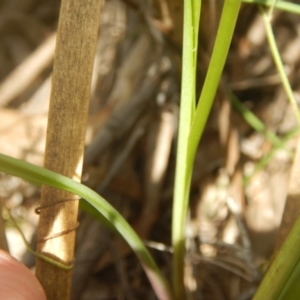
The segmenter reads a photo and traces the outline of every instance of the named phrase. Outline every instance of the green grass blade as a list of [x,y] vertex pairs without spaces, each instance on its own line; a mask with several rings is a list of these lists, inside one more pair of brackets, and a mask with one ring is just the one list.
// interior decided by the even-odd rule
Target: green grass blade
[[281,80],[284,89],[286,93],[288,99],[293,109],[295,115],[298,122],[298,125],[300,125],[300,114],[297,103],[295,98],[287,76],[284,67],[276,42],[273,32],[271,24],[270,15],[267,13],[261,8],[260,9],[263,19],[265,27],[270,49]]
[[[299,256],[300,239],[299,235],[300,229],[300,218],[298,218],[280,250],[276,254],[275,258],[264,277],[253,299],[256,300],[269,300],[299,299],[300,295],[299,279],[300,273],[300,254]],[[283,86],[291,103],[299,125],[300,125],[300,114],[290,84],[286,75],[284,69],[271,26],[270,15],[265,12],[262,8],[260,8],[266,29],[268,41],[274,60],[282,81]]]
[[189,144],[188,171],[192,171],[192,166],[197,148],[205,127],[214,99],[219,83],[223,70],[228,53],[234,30],[241,2],[241,0],[226,0],[224,3],[220,22],[210,63],[198,104],[193,121],[189,138]]
[[[191,85],[193,94],[192,101],[192,109],[191,114],[192,114],[191,118],[193,118],[196,107],[196,78],[197,66],[198,44],[199,26],[200,20],[201,4],[201,0],[199,1],[191,1],[191,13],[192,17],[191,24],[187,24],[188,26],[192,26],[192,41],[193,45],[192,45],[193,73],[192,71],[193,77],[193,81]],[[187,73],[192,73],[190,72],[189,71],[187,67],[186,72]],[[184,87],[184,89],[186,85],[182,83],[182,87]],[[184,42],[185,43],[186,42],[186,38],[185,37]],[[184,64],[182,68],[185,68]],[[186,60],[186,58],[182,60]],[[186,101],[188,101],[187,98]]]
[[19,177],[30,182],[34,182],[38,184],[42,184],[73,193],[83,198],[99,212],[103,217],[124,239],[130,246],[139,258],[150,281],[159,299],[172,299],[170,289],[166,280],[161,273],[149,252],[141,240],[136,233],[118,211],[113,208],[106,200],[89,188],[71,179],[56,173],[15,158],[0,154],[0,171],[4,172],[11,175]]
[[182,86],[179,129],[179,136],[177,154],[175,181],[173,214],[172,235],[172,241],[174,249],[173,262],[173,267],[174,277],[173,282],[176,299],[184,299],[183,272],[183,268],[185,245],[185,233],[187,217],[189,194],[190,185],[192,173],[192,167],[197,147],[204,129],[214,98],[223,69],[228,52],[234,29],[241,1],[239,0],[225,0],[220,23],[211,60],[199,102],[195,112],[191,111],[191,103],[195,97],[195,88],[194,84],[196,75],[194,66],[190,59],[194,59],[193,50],[196,51],[196,42],[191,42],[197,38],[195,29],[198,24],[191,24],[191,18],[193,6],[190,1],[184,1],[184,40]]
[[182,261],[183,253],[181,253],[183,240],[182,239],[182,231],[185,231],[185,223],[181,213],[183,201],[186,201],[186,174],[185,170],[187,153],[187,140],[193,115],[195,110],[196,72],[198,37],[201,3],[201,1],[184,1],[184,27],[183,46],[182,81],[181,102],[177,156],[175,182],[173,213],[172,236],[172,241],[174,249],[173,264],[173,270],[174,274],[173,283],[176,297],[180,298],[183,293],[183,265]]
[[283,245],[276,255],[276,256],[268,270],[253,299],[254,300],[267,300],[294,299],[298,299],[297,296],[290,298],[285,297],[286,287],[290,287],[296,284],[299,286],[299,282],[295,282],[295,278],[299,273],[300,263],[300,257],[299,253],[300,245],[300,219],[299,217],[294,226]]
[[[300,5],[295,3],[293,3],[286,1],[277,1],[274,6],[274,8],[284,11],[296,14],[300,14]],[[241,2],[252,4],[258,4],[270,7],[273,5],[273,1],[275,0],[244,0]]]
[[[174,267],[180,266],[180,271],[183,271],[183,266],[185,242],[185,226],[187,218],[189,192],[193,168],[193,164],[197,148],[205,127],[214,99],[225,63],[229,49],[233,34],[239,10],[241,2],[241,0],[225,0],[223,8],[221,18],[208,70],[198,104],[191,125],[187,142],[187,155],[184,167],[178,171],[182,172],[181,176],[184,180],[180,182],[175,181],[175,184],[181,184],[181,196],[182,198],[180,206],[178,205],[177,211],[173,210],[174,216],[172,217],[178,221],[176,237],[177,245],[174,249]],[[173,226],[173,231],[177,228]]]
[[289,132],[281,139],[281,143],[279,144],[274,145],[270,151],[259,161],[256,164],[254,169],[251,174],[248,174],[244,179],[244,185],[247,186],[252,177],[258,172],[264,169],[268,164],[275,154],[279,149],[283,149],[291,154],[293,152],[289,149],[287,149],[286,144],[287,142],[298,134],[299,134],[299,127],[293,129]]
[[282,149],[286,151],[291,155],[293,152],[285,147],[286,142],[296,135],[299,131],[299,127],[293,129],[289,132],[282,138],[280,138],[275,134],[269,130],[262,121],[243,104],[239,101],[237,97],[232,93],[228,93],[232,106],[239,112],[244,119],[255,131],[260,132],[265,135],[263,136],[272,143],[272,149],[256,164],[255,168],[251,174],[245,177],[244,184],[247,185],[254,174],[263,169],[269,162],[275,154],[277,150]]
[[278,300],[293,299],[300,299],[300,287],[299,283],[300,273],[300,259],[299,259],[293,270],[293,271],[288,281],[284,286],[279,295]]
[[240,102],[234,94],[231,93],[229,94],[230,100],[234,108],[240,113],[243,118],[254,130],[263,134],[264,134],[265,138],[271,142],[274,146],[280,146],[282,142],[280,138],[275,134],[269,130],[268,129],[262,121],[252,113],[250,109],[248,109],[245,105]]
[[172,243],[174,251],[173,258],[173,286],[176,299],[184,299],[183,271],[184,239],[186,224],[186,216],[182,211],[188,201],[187,187],[188,177],[186,170],[186,163],[188,148],[188,139],[190,128],[196,105],[195,95],[196,91],[196,69],[197,57],[198,37],[201,5],[201,1],[188,0],[184,2],[184,17],[183,40],[182,76],[181,97],[177,151],[174,193],[172,228]]

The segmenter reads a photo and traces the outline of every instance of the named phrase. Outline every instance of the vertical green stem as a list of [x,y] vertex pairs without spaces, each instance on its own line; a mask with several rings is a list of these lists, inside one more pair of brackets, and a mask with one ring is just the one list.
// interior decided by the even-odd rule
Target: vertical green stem
[[184,299],[183,270],[184,246],[184,242],[186,219],[186,214],[188,202],[188,185],[189,179],[187,178],[186,165],[186,161],[188,150],[188,140],[189,132],[195,110],[196,72],[197,51],[199,23],[200,19],[201,1],[188,0],[184,2],[184,17],[183,40],[182,78],[180,116],[177,151],[176,168],[174,194],[172,229],[172,243],[174,248],[173,265],[173,282],[174,294],[176,299]]
[[[183,61],[182,84],[182,92],[180,112],[179,132],[176,167],[174,197],[173,213],[172,236],[172,241],[174,249],[173,264],[173,280],[174,292],[176,299],[184,299],[184,286],[183,282],[184,270],[185,235],[187,216],[190,184],[192,175],[192,167],[196,151],[205,126],[216,92],[228,52],[234,29],[236,22],[241,0],[226,0],[224,4],[221,19],[211,60],[197,109],[194,112],[195,86],[195,51],[197,51],[198,28],[196,22],[197,18],[191,10],[195,5],[199,1],[185,1],[184,12],[184,40]],[[200,11],[200,5],[198,4],[199,13]]]
[[240,6],[241,0],[225,0],[223,8],[221,18],[215,43],[209,67],[199,101],[190,132],[189,141],[189,154],[188,163],[189,170],[191,170],[197,148],[200,140],[207,120],[212,106],[222,73],[228,53],[232,38]]

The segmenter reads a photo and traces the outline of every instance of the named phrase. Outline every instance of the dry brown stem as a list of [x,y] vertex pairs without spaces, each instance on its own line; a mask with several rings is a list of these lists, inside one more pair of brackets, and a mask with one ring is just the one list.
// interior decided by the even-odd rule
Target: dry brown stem
[[[101,1],[97,0],[80,1],[62,0],[53,74],[45,157],[45,167],[59,173],[76,180],[80,180],[81,174],[83,152],[91,85],[91,79],[94,56],[99,23]],[[42,190],[40,217],[37,245],[37,251],[66,265],[73,264],[75,232],[77,220],[78,201],[74,201],[78,196],[44,186]],[[44,289],[49,300],[70,298],[71,271],[67,271],[38,259],[36,266],[36,274]]]

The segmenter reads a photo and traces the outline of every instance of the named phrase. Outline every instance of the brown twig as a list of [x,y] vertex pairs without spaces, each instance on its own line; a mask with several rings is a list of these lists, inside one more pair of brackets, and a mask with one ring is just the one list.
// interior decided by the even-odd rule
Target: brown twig
[[49,66],[53,59],[54,53],[56,34],[52,34],[46,40],[40,47],[36,50],[19,66],[0,84],[0,106],[6,105],[23,92],[37,77],[47,66]]
[[[80,180],[81,174],[85,135],[90,94],[92,70],[100,18],[101,1],[96,0],[80,1],[63,0],[61,6],[52,83],[45,157],[45,167],[75,180]],[[73,261],[74,253],[75,231],[77,221],[78,201],[68,201],[78,196],[45,186],[42,188],[41,207],[45,208],[40,211],[40,219],[38,235],[37,251],[66,265]],[[70,298],[71,271],[63,270],[37,258],[36,274],[45,290],[48,299],[66,300]],[[56,238],[45,239],[45,238],[51,236]],[[64,199],[68,200],[57,203]]]

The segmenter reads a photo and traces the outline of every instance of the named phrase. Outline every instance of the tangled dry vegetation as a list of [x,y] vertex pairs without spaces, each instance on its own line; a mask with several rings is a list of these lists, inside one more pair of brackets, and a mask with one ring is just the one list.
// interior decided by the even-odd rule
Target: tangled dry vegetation
[[[282,139],[298,126],[282,87],[268,45],[262,19],[256,6],[243,4],[232,45],[218,94],[196,157],[190,197],[190,214],[187,231],[185,282],[191,299],[250,299],[256,289],[265,265],[273,251],[288,189],[290,171],[298,136],[293,135],[277,150],[264,131],[255,131],[231,105],[226,92],[230,91],[265,124],[267,129]],[[172,1],[107,0],[103,4],[94,69],[83,178],[85,184],[93,188],[111,202],[130,222],[151,249],[162,270],[171,278],[171,261],[170,232],[175,150],[180,90],[180,61],[182,45],[172,30]],[[51,80],[51,69],[54,53],[56,29],[60,2],[51,0],[1,0],[0,5],[0,152],[41,165],[43,158]],[[73,299],[156,299],[141,267],[126,245],[90,216],[79,214],[80,227],[77,232],[76,261],[74,272]],[[34,213],[39,197],[39,191],[34,187],[18,179],[0,174],[0,194],[3,204],[9,208],[34,246],[37,218]],[[300,34],[299,16],[275,11],[273,21],[276,38],[296,99],[300,100],[299,62]],[[217,26],[222,0],[205,1],[202,15],[198,72],[199,91],[207,68]],[[11,252],[30,267],[34,267],[34,260],[21,245],[13,228],[7,225],[7,235]],[[250,179],[244,185],[244,177],[250,174]],[[271,153],[269,161],[262,160]]]

